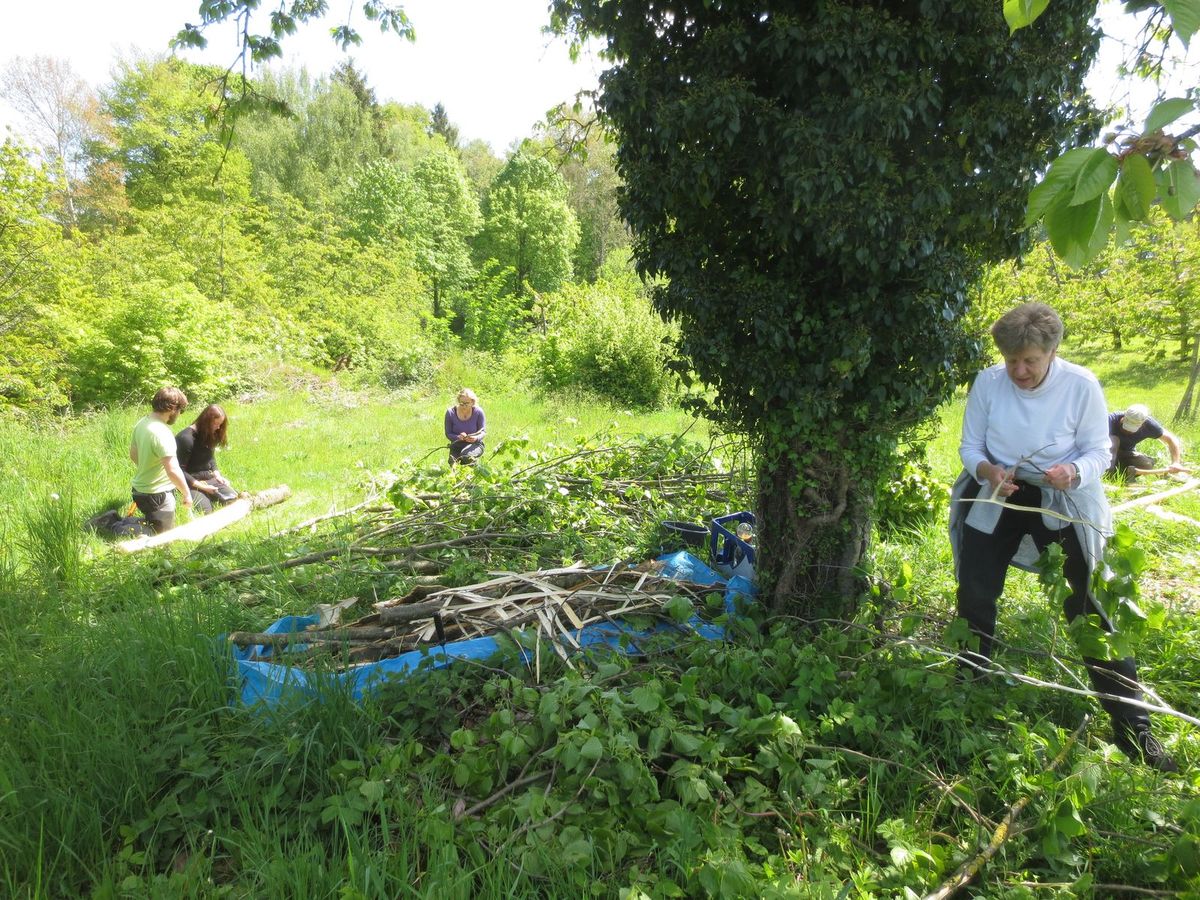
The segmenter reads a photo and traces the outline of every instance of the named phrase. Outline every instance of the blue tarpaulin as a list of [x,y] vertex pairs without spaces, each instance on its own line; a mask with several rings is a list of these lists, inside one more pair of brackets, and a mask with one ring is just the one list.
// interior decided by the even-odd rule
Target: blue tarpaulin
[[[360,699],[387,681],[407,677],[424,661],[438,669],[457,659],[485,660],[498,653],[500,646],[494,637],[481,637],[433,645],[379,661],[362,664],[338,673],[310,673],[293,666],[263,661],[273,650],[268,646],[232,647],[240,681],[241,700],[248,705],[259,703],[275,704],[289,691],[313,694],[321,687],[335,684],[349,689],[354,699]],[[753,597],[758,589],[743,577],[724,578],[691,554],[682,551],[660,557],[665,566],[661,574],[665,577],[705,585],[724,586],[725,613],[735,614],[736,597]],[[649,629],[636,629],[617,623],[597,623],[575,631],[572,635],[585,650],[605,646],[623,653],[638,654],[637,638],[661,633],[673,627],[665,624]],[[282,617],[264,630],[271,634],[300,632],[319,621],[318,615]],[[694,616],[689,622],[690,630],[707,639],[718,640],[724,637],[725,629]]]

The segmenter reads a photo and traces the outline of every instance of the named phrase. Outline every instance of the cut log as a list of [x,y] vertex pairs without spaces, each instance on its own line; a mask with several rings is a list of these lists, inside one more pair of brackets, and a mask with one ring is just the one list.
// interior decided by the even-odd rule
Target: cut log
[[284,484],[273,488],[269,488],[259,492],[251,496],[250,500],[254,509],[259,509],[275,505],[288,499],[291,497],[291,491],[288,485]]
[[131,553],[183,540],[190,541],[199,541],[244,518],[253,510],[277,504],[291,496],[291,490],[286,484],[257,493],[250,497],[243,497],[204,516],[196,517],[192,521],[160,534],[141,537],[116,543],[115,547],[122,552]]

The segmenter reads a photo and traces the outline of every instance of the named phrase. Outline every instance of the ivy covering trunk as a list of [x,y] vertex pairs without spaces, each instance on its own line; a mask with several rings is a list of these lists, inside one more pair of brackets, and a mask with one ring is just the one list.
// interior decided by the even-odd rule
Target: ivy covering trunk
[[1090,109],[1081,86],[1099,37],[1090,24],[1095,0],[1058,1],[1032,26],[1011,36],[995,0],[763,3],[682,0],[668,4],[633,0],[558,0],[552,8],[559,31],[605,39],[613,64],[602,77],[598,108],[617,137],[622,211],[635,235],[635,252],[644,275],[666,277],[655,298],[660,312],[679,321],[693,371],[701,384],[695,400],[729,427],[751,435],[759,446],[760,573],[776,606],[803,613],[831,595],[844,603],[854,596],[853,572],[865,549],[874,487],[891,462],[899,436],[931,413],[978,364],[981,350],[962,327],[970,287],[984,265],[1018,252],[1026,195],[1047,160],[1080,135]]

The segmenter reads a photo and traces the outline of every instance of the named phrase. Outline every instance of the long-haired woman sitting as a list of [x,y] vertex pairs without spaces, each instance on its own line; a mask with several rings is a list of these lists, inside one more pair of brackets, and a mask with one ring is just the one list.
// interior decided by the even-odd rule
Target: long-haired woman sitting
[[220,406],[211,403],[203,409],[193,424],[184,429],[176,435],[177,457],[194,499],[195,510],[199,513],[209,513],[215,505],[222,505],[236,499],[238,495],[217,468],[215,457],[216,449],[227,445],[228,418]]

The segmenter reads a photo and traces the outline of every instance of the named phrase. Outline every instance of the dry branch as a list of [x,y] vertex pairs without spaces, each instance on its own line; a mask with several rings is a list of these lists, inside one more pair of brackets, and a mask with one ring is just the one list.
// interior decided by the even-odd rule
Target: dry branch
[[[942,887],[926,896],[925,900],[946,900],[971,881],[981,869],[998,851],[1011,832],[1012,827],[1021,813],[1036,794],[1030,793],[1018,799],[1009,809],[1004,818],[994,831],[988,843],[979,854],[964,863]],[[1054,772],[1066,758],[1070,750],[1085,730],[1090,720],[1090,716],[1086,716],[1044,771],[1047,774]]]
[[386,601],[376,604],[373,611],[354,623],[279,634],[236,632],[228,639],[240,646],[262,646],[274,649],[308,646],[297,658],[304,662],[323,654],[310,652],[314,645],[327,648],[326,657],[348,647],[350,663],[383,658],[449,640],[508,634],[518,639],[517,629],[530,630],[537,647],[543,639],[570,666],[570,656],[583,649],[577,633],[590,625],[605,623],[620,626],[619,619],[635,615],[664,616],[664,607],[680,594],[692,600],[709,587],[670,580],[657,572],[632,569],[587,570],[576,566],[528,573],[505,573],[478,584],[442,589],[424,587],[411,591],[402,602]]
[[270,564],[233,570],[208,577],[197,582],[198,585],[236,580],[254,575],[270,573],[328,560],[337,557],[361,557],[415,556],[421,553],[474,543],[502,539],[507,536],[484,532],[452,539],[422,544],[387,548],[341,547],[311,553]]

